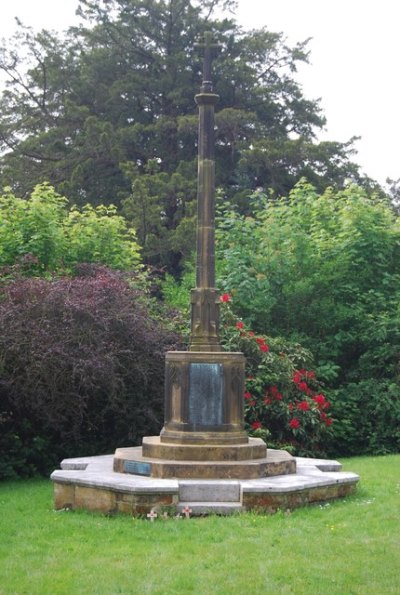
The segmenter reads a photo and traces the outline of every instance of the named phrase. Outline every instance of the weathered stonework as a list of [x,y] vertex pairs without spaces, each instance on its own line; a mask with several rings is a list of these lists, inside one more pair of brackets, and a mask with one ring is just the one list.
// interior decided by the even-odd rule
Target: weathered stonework
[[278,510],[290,510],[308,505],[308,504],[319,503],[348,496],[354,492],[356,488],[356,483],[347,483],[340,485],[331,485],[323,487],[311,487],[289,493],[267,493],[263,492],[257,493],[243,493],[243,507],[247,510],[255,510],[266,511],[272,513]]
[[214,445],[235,444],[248,444],[248,438],[244,428],[244,407],[243,403],[244,385],[245,359],[242,353],[220,352],[216,353],[194,352],[168,352],[166,356],[165,407],[165,418],[164,427],[161,432],[161,442],[168,443]]
[[[354,492],[359,478],[356,474],[339,472],[340,464],[335,461],[317,460],[298,458],[296,473],[253,479],[159,479],[119,473],[113,471],[113,455],[100,457],[92,457],[62,461],[62,470],[53,472],[52,477],[54,484],[54,504],[56,509],[79,508],[109,514],[121,513],[137,516],[146,515],[152,510],[174,512],[188,506],[193,510],[192,514],[228,514],[253,510],[270,513],[280,509],[285,510],[347,496]],[[270,450],[269,455],[275,451]]]
[[178,504],[178,486],[168,492],[150,489],[146,491],[136,491],[141,487],[133,485],[128,492],[126,486],[121,488],[117,480],[114,485],[109,481],[107,487],[89,477],[87,483],[85,480],[68,482],[54,480],[54,506],[55,510],[66,509],[82,509],[105,514],[127,514],[135,516],[145,515],[152,510],[164,508],[176,508]]
[[[261,439],[253,438],[249,438],[248,443],[236,445],[226,444],[222,445],[204,444],[197,444],[163,443],[159,436],[143,437],[142,448],[142,457],[181,461],[244,461],[254,459],[261,459],[266,457],[266,445]],[[133,449],[118,449],[118,453],[125,450],[127,455]]]
[[[250,445],[230,446],[228,453],[236,448],[235,457],[229,457],[223,460],[216,457],[224,454],[222,447],[211,447],[193,446],[189,447],[183,446],[181,450],[179,445],[174,445],[175,454],[189,454],[197,449],[199,454],[203,453],[206,458],[193,460],[187,459],[171,459],[143,456],[143,448],[139,447],[117,449],[114,458],[114,464],[113,468],[115,472],[137,474],[160,478],[223,479],[254,479],[279,475],[292,474],[296,472],[296,463],[294,458],[285,451],[270,451],[264,456],[247,459],[241,459],[236,456],[242,447],[247,454],[257,455],[260,451],[265,453],[265,445],[261,439],[251,439]],[[169,450],[169,446],[160,443],[162,455],[165,449]],[[153,450],[157,453],[157,444],[155,438],[155,446]]]

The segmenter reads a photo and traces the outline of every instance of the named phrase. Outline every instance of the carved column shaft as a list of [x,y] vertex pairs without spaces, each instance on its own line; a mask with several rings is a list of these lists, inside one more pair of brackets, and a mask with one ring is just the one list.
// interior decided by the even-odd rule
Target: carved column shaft
[[219,96],[212,92],[211,73],[211,38],[206,35],[203,81],[201,91],[195,98],[199,111],[198,156],[197,233],[196,288],[191,293],[191,303],[192,313],[190,347],[190,351],[222,351],[219,341],[219,304],[218,293],[215,287],[215,169],[214,146],[214,108]]

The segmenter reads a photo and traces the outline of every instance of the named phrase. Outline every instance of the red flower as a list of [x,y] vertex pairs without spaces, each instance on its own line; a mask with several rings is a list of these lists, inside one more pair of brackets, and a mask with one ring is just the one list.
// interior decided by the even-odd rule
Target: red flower
[[298,409],[299,409],[303,411],[308,411],[310,409],[310,405],[309,404],[307,401],[302,401],[297,405]]
[[220,299],[219,297],[220,301],[224,303],[232,301],[231,300],[231,295],[226,293],[222,295],[221,294]]
[[243,329],[244,327],[244,323],[240,321],[239,320],[236,324],[236,328],[239,329]]
[[265,344],[260,344],[260,350],[263,352],[268,352],[269,350],[269,346]]
[[281,394],[276,386],[272,386],[270,389],[270,392],[273,397],[277,400],[282,400],[282,394]]
[[317,405],[319,409],[327,409],[330,407],[330,403],[327,401],[326,400],[324,395],[323,394],[319,394],[315,396],[314,395],[313,400]]
[[251,424],[251,428],[254,430],[260,429],[262,426],[262,425],[260,421],[256,421]]
[[289,423],[290,428],[295,429],[299,428],[300,426],[300,421],[296,418],[292,418]]
[[251,393],[249,392],[245,392],[244,394],[244,398],[247,400],[251,399],[252,397]]
[[299,371],[298,371],[294,373],[293,378],[293,382],[296,384],[300,383],[302,377]]
[[255,400],[251,400],[250,402],[249,400],[249,406],[255,407],[254,406],[256,405],[256,401]]
[[325,402],[325,398],[323,394],[319,394],[314,397],[313,398],[314,401],[319,404],[324,404]]
[[308,371],[306,375],[308,377],[306,378],[313,379],[315,378],[315,373],[312,371]]
[[260,345],[266,344],[265,343],[265,339],[263,338],[256,338],[256,342]]
[[328,427],[332,425],[333,421],[331,418],[326,418],[325,423],[327,427],[328,425]]
[[264,404],[268,405],[271,404],[272,401],[271,400],[269,397],[265,397],[264,402]]
[[308,389],[308,387],[305,381],[298,383],[298,389],[303,392],[306,392]]

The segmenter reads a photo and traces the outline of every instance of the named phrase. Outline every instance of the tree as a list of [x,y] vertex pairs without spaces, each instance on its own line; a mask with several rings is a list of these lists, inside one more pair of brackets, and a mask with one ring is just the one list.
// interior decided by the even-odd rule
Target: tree
[[159,171],[159,163],[155,160],[149,160],[144,174],[138,175],[136,167],[132,172],[131,164],[126,164],[126,173],[132,177],[132,194],[123,201],[123,211],[125,215],[135,228],[147,262],[151,264],[166,263],[173,271],[178,263],[173,261],[173,254],[188,257],[192,254],[196,228],[195,211],[196,182],[193,175],[183,175],[179,170],[171,174]]
[[393,205],[395,209],[399,212],[400,202],[400,178],[396,179],[398,180],[393,180],[389,178],[386,181],[389,186],[389,195],[391,199]]
[[[231,17],[234,0],[81,0],[78,11],[89,25],[78,29],[70,28],[62,39],[45,31],[37,33],[22,27],[15,39],[0,50],[0,68],[7,77],[7,85],[0,102],[0,184],[10,186],[21,196],[27,196],[35,184],[47,180],[77,204],[120,204],[128,198],[135,225],[140,209],[137,189],[144,185],[154,212],[153,226],[159,263],[176,263],[187,250],[186,233],[176,232],[182,222],[184,231],[190,228],[194,197],[197,126],[196,108],[193,97],[201,81],[201,58],[193,48],[198,35],[210,28],[215,32],[223,48],[214,65],[215,90],[219,95],[216,142],[217,184],[223,187],[227,199],[242,205],[243,197],[258,186],[271,187],[277,195],[287,192],[300,175],[310,174],[321,189],[327,183],[341,185],[345,178],[358,176],[357,166],[350,163],[351,143],[316,143],[314,133],[326,123],[317,101],[307,100],[294,76],[298,64],[308,60],[307,41],[288,47],[283,35],[262,29],[245,33],[232,18],[218,18],[222,10]],[[182,188],[183,182],[172,177],[176,174],[184,176],[188,185],[183,206],[165,209],[170,200],[156,192],[164,192],[164,186]],[[157,161],[159,189],[149,191],[150,178],[138,181],[141,176],[149,176],[149,167]],[[145,246],[145,258],[157,259]]]

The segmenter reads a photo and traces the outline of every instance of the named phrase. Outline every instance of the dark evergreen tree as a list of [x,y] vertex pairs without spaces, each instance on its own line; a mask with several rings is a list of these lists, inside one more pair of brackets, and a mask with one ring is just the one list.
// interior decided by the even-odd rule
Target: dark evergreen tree
[[234,0],[80,0],[78,11],[88,25],[69,29],[62,38],[46,31],[36,33],[22,27],[14,40],[0,49],[0,68],[7,77],[7,86],[0,99],[0,185],[10,185],[18,195],[28,195],[35,184],[47,180],[76,203],[113,203],[122,206],[136,228],[144,247],[144,258],[155,264],[166,264],[175,269],[180,257],[190,251],[194,237],[193,215],[195,210],[197,114],[193,97],[201,81],[201,58],[194,49],[196,38],[206,30],[212,29],[224,48],[215,62],[215,90],[220,96],[216,121],[217,185],[221,186],[227,199],[245,209],[249,206],[243,199],[257,187],[271,188],[277,195],[286,193],[300,177],[306,175],[319,189],[331,184],[339,186],[349,177],[359,181],[357,166],[351,163],[352,143],[317,143],[315,133],[325,124],[318,102],[307,100],[294,76],[298,63],[308,61],[307,41],[291,47],[286,45],[284,35],[263,29],[245,33],[232,17]]

